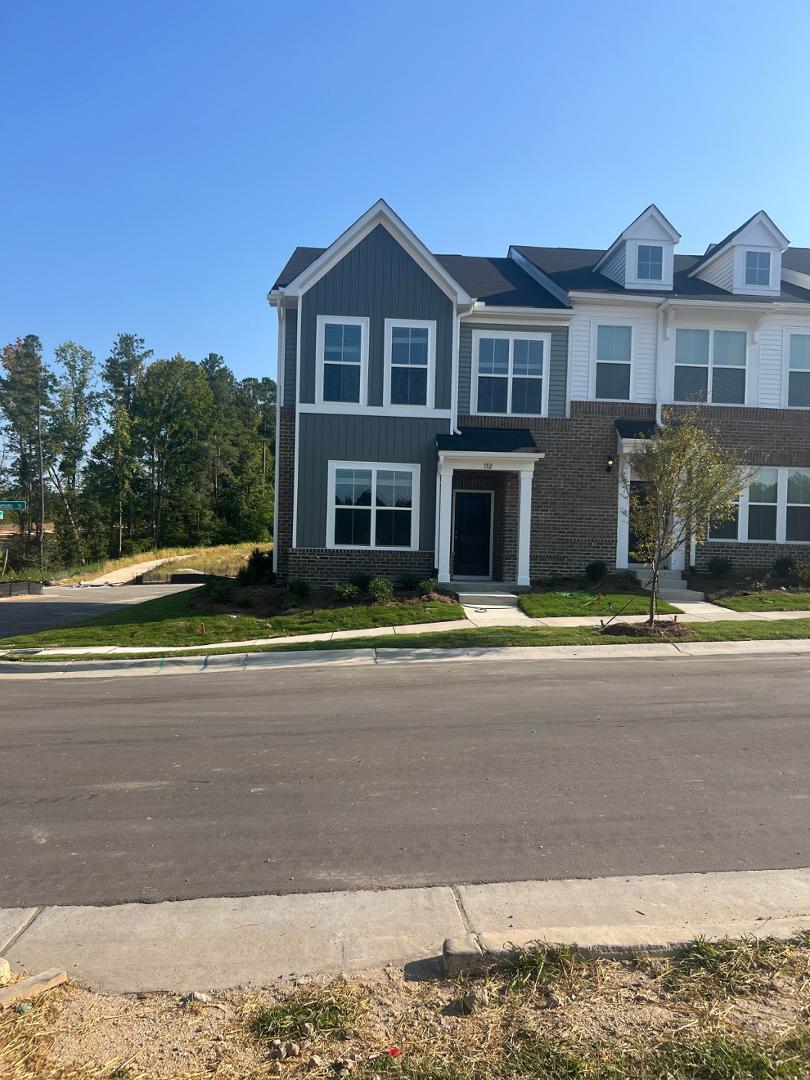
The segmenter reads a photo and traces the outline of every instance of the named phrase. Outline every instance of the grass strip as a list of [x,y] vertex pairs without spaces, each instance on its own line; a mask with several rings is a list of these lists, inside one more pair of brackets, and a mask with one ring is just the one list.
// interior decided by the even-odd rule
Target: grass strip
[[[519,605],[528,616],[537,618],[575,616],[602,616],[647,614],[649,607],[649,595],[644,593],[583,591],[557,591],[524,593],[519,596]],[[657,611],[662,614],[678,613],[680,609],[665,602],[658,600]]]

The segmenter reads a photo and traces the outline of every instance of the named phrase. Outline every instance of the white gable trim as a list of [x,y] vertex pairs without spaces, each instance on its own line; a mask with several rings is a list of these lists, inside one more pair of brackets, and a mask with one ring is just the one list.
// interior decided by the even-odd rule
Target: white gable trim
[[594,267],[594,272],[598,272],[603,265],[607,262],[619,245],[629,239],[635,238],[642,240],[647,239],[638,231],[638,226],[647,219],[652,219],[659,226],[671,243],[676,244],[680,241],[681,236],[655,204],[651,204],[621,233],[600,258]]
[[735,232],[729,240],[715,248],[707,259],[698,263],[696,267],[689,271],[688,276],[701,276],[701,272],[713,263],[732,246],[743,246],[762,247],[761,243],[750,245],[746,238],[746,233],[750,229],[760,225],[773,237],[773,246],[779,249],[781,254],[789,245],[789,240],[778,228],[765,211],[760,211],[751,218],[739,231]]
[[327,273],[376,227],[382,225],[449,298],[460,304],[471,304],[474,298],[468,295],[412,231],[405,224],[384,200],[380,199],[331,244],[320,256],[296,277],[286,288],[286,295],[300,297]]
[[570,307],[567,292],[542,270],[510,245],[507,256],[545,289],[568,307]]

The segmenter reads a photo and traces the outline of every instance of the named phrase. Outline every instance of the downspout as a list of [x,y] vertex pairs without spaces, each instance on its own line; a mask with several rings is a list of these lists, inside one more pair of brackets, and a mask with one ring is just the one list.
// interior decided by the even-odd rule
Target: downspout
[[666,314],[668,310],[668,300],[664,300],[657,308],[657,328],[656,351],[655,378],[656,410],[655,422],[657,427],[662,427],[662,413],[661,370],[662,366],[661,359],[662,347],[666,330]]
[[457,435],[461,433],[458,424],[458,403],[460,356],[460,327],[461,319],[471,314],[478,302],[474,300],[470,304],[458,304],[454,317],[453,340],[452,384],[451,395],[452,399],[451,406],[452,415],[451,416],[450,433]]

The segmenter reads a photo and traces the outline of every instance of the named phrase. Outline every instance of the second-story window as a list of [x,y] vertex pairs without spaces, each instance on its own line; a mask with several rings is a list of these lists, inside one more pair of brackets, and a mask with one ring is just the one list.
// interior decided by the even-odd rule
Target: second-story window
[[472,412],[480,414],[541,416],[547,412],[548,382],[547,366],[550,336],[542,334],[479,331],[473,334],[474,366],[472,396]]
[[350,404],[366,404],[366,376],[368,345],[368,318],[337,316],[318,316],[316,349],[317,357],[316,390],[316,402],[321,403]]
[[434,402],[436,323],[431,321],[385,319],[385,404],[409,407],[432,407]]
[[630,400],[632,344],[632,327],[617,325],[599,325],[597,329],[596,344],[596,366],[595,395],[597,399],[614,400]]
[[744,404],[746,389],[746,331],[695,329],[676,329],[675,365],[673,398],[678,402],[726,404]]
[[659,245],[651,245],[639,244],[637,251],[637,280],[661,281],[663,277],[663,247]]
[[789,344],[788,401],[790,407],[810,408],[810,334],[791,334]]
[[746,250],[745,255],[745,285],[769,287],[770,283],[770,268],[771,254],[766,251]]

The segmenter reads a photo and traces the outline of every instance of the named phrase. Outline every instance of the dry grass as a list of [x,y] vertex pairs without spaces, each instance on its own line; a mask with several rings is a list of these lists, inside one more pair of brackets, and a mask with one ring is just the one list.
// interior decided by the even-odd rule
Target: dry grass
[[[623,961],[585,959],[572,948],[538,945],[519,952],[510,965],[478,977],[406,979],[400,970],[375,971],[331,981],[316,979],[272,990],[235,991],[214,995],[212,1002],[183,1007],[174,995],[98,995],[73,987],[61,988],[40,999],[29,1014],[0,1016],[0,1077],[7,1080],[258,1080],[274,1075],[321,1080],[339,1075],[330,1063],[339,1058],[353,1060],[352,1080],[384,1076],[410,1080],[739,1080],[788,1080],[810,1076],[810,944],[806,938],[792,942],[699,942],[672,959]],[[274,1038],[300,1041],[302,1056],[271,1063],[267,1049]],[[472,987],[487,990],[487,1001],[470,1014],[460,1008],[460,997]],[[312,1054],[324,1063],[307,1067]]]

